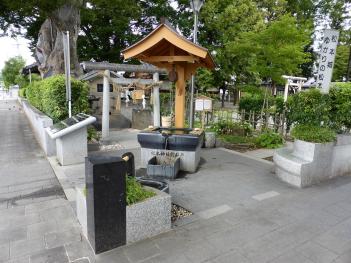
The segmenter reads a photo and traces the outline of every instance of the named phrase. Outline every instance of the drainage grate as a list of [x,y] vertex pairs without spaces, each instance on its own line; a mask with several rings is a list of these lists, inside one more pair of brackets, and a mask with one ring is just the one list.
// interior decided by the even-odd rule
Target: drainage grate
[[179,219],[186,217],[187,217],[193,214],[192,212],[176,204],[172,204],[172,208],[171,211],[172,215],[171,217],[171,221],[174,222]]

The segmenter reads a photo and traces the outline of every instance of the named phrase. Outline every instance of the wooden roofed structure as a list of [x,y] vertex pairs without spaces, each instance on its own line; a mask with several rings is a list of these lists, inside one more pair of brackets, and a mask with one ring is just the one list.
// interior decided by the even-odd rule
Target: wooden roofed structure
[[148,63],[167,70],[172,78],[176,81],[175,112],[175,124],[176,128],[184,128],[185,112],[185,83],[195,72],[197,68],[202,67],[210,69],[214,69],[215,65],[213,59],[207,49],[193,43],[181,35],[165,21],[159,25],[149,34],[138,42],[122,51],[125,59],[135,58]]

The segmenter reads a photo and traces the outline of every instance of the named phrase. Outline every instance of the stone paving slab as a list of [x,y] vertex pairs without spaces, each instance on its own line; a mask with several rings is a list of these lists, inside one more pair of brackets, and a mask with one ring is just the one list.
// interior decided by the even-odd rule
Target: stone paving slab
[[[0,205],[0,262],[84,262],[152,263],[169,262],[203,263],[248,262],[282,262],[286,263],[301,262],[351,262],[351,177],[340,178],[302,190],[293,188],[278,180],[272,172],[273,163],[222,149],[202,150],[200,170],[193,174],[188,174],[170,183],[170,192],[174,202],[190,210],[194,213],[171,231],[150,239],[116,249],[96,256],[87,242],[80,233],[80,227],[74,215],[73,204],[67,200],[49,164],[40,150],[22,113],[16,108],[10,112],[0,111],[0,118],[5,128],[0,131],[1,138],[0,147],[4,147],[6,155],[0,152],[0,161],[7,163],[0,170]],[[72,189],[78,183],[85,182],[81,166],[64,169],[58,176],[63,186]],[[270,192],[280,193],[270,198],[252,198]],[[140,157],[137,149],[133,149],[137,162]],[[105,154],[120,154],[120,151],[102,153]],[[55,187],[53,191],[42,191],[51,187]],[[0,101],[0,109],[5,106]]]

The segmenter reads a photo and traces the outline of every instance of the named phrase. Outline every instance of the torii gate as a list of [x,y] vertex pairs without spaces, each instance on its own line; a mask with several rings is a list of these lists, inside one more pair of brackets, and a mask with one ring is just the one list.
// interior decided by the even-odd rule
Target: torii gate
[[[300,92],[305,81],[307,81],[307,78],[302,77],[298,77],[290,76],[283,75],[282,78],[286,79],[286,81],[284,93],[284,102],[286,102],[288,97],[289,87],[293,87],[293,88],[297,89],[298,92]],[[297,82],[292,82],[295,81]]]
[[[83,62],[82,65],[85,70],[99,70],[104,71],[103,76],[103,100],[102,123],[102,138],[105,139],[109,136],[109,110],[110,106],[109,103],[110,97],[109,87],[110,75],[110,71],[140,72],[145,73],[153,73],[153,82],[158,84],[159,80],[159,73],[166,73],[165,69],[155,67],[151,65],[138,65],[122,64],[118,64],[103,62],[92,62]],[[159,127],[160,113],[159,87],[154,85],[153,90],[154,94],[154,125]],[[158,125],[155,123],[158,119]]]
[[165,21],[159,25],[148,35],[138,42],[122,51],[125,59],[136,58],[142,61],[149,63],[158,67],[168,69],[170,81],[176,81],[175,110],[175,128],[184,128],[185,114],[185,90],[186,82],[195,72],[198,67],[203,67],[214,70],[215,66],[213,59],[207,49],[193,43],[182,36]]

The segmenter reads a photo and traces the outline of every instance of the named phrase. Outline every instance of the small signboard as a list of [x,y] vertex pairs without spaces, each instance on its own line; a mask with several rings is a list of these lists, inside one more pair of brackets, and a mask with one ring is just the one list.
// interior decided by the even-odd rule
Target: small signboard
[[195,111],[212,111],[212,103],[213,99],[205,96],[199,96],[195,101]]
[[62,136],[66,134],[74,131],[84,126],[86,126],[96,121],[96,118],[92,116],[88,115],[84,113],[80,113],[57,123],[47,128],[46,129],[48,133],[52,139],[55,139]]
[[316,83],[318,88],[321,88],[322,93],[328,93],[329,91],[333,71],[334,63],[339,36],[339,31],[330,29],[324,29],[324,36],[322,46],[320,52],[318,70]]

